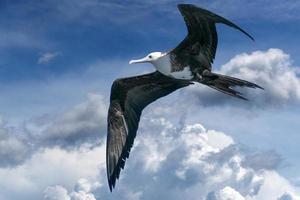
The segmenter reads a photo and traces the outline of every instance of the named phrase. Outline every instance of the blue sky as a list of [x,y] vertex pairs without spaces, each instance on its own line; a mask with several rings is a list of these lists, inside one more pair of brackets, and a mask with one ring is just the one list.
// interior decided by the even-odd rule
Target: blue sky
[[[45,149],[53,149],[65,156],[61,151],[75,144],[76,148],[71,150],[74,154],[82,152],[75,149],[82,145],[90,144],[96,138],[100,144],[105,135],[105,119],[110,87],[114,79],[154,71],[151,65],[127,65],[130,59],[139,58],[153,51],[166,51],[175,47],[186,36],[186,29],[183,20],[176,7],[178,2],[189,2],[210,10],[230,19],[248,32],[255,38],[255,43],[235,30],[222,25],[218,25],[219,41],[214,69],[230,75],[236,74],[266,86],[265,93],[245,91],[252,102],[240,102],[199,87],[194,87],[177,93],[157,102],[156,106],[168,107],[172,101],[179,106],[178,102],[187,103],[184,113],[171,116],[174,121],[184,118],[188,123],[201,123],[205,128],[227,133],[245,152],[272,152],[280,162],[273,169],[294,185],[300,185],[300,161],[299,157],[300,125],[299,119],[300,91],[299,64],[300,40],[299,36],[300,28],[300,4],[297,0],[277,1],[272,0],[250,2],[245,0],[207,1],[182,1],[164,0],[159,2],[150,0],[136,1],[61,0],[47,1],[14,1],[2,0],[0,4],[0,89],[1,93],[0,104],[1,126],[8,138],[14,138],[0,144],[0,149],[10,145],[9,141],[20,140],[27,147],[23,158],[13,158],[6,155],[2,170],[23,166]],[[275,76],[268,81],[262,78],[246,75],[237,69],[261,70],[266,75]],[[90,115],[82,120],[89,125],[73,128],[80,119],[72,116],[82,112],[88,110]],[[56,185],[61,185],[69,190],[76,177],[69,182],[55,180]],[[68,134],[61,138],[60,133],[72,129],[76,134],[70,138]],[[155,105],[146,109],[145,114],[151,119]],[[101,106],[101,111],[95,113],[89,106]],[[167,113],[162,112],[159,116],[168,117]],[[286,75],[284,80],[280,79],[281,73]],[[94,192],[101,196],[103,190]],[[286,89],[288,95],[279,92]],[[37,193],[27,194],[35,198]],[[103,120],[97,126],[97,119]],[[132,173],[124,171],[124,176]],[[62,126],[71,123],[67,128]],[[18,199],[17,195],[10,198]],[[109,199],[106,193],[102,195]]]

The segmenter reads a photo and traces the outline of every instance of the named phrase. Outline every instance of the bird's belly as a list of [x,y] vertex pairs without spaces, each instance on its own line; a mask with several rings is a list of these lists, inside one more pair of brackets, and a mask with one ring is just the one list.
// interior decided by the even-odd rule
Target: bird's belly
[[158,71],[165,75],[176,79],[180,79],[189,80],[193,79],[193,75],[191,71],[189,66],[185,67],[182,71],[173,71],[172,72],[171,67],[158,68]]
[[180,79],[191,80],[193,77],[193,75],[191,71],[189,66],[185,67],[182,71],[178,71],[170,72],[170,74],[173,78]]

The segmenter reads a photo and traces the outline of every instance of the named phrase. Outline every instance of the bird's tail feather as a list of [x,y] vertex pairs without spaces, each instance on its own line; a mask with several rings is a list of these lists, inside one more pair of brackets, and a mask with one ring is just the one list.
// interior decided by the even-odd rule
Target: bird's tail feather
[[249,100],[243,96],[242,97],[242,93],[238,92],[232,88],[237,86],[241,87],[258,88],[263,90],[264,89],[260,86],[254,83],[240,79],[233,77],[228,76],[210,72],[206,71],[206,72],[202,74],[202,80],[200,81],[199,82],[219,91],[229,95],[235,97],[245,100]]

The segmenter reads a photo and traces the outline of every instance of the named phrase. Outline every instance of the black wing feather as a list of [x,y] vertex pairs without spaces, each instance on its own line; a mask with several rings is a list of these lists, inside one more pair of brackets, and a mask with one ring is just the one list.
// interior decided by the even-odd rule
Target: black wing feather
[[182,67],[189,65],[193,68],[202,67],[211,70],[211,62],[212,64],[215,57],[218,42],[218,38],[216,28],[216,23],[222,23],[234,28],[240,31],[246,35],[251,39],[254,40],[252,36],[236,25],[228,20],[220,16],[209,11],[195,6],[190,4],[179,4],[178,8],[182,15],[187,26],[188,34],[184,40],[175,48],[170,52],[172,56],[176,63],[180,63]]
[[115,80],[112,86],[111,93],[110,105],[108,113],[108,128],[106,156],[107,173],[110,190],[115,186],[116,179],[118,179],[121,171],[124,167],[126,158],[129,158],[129,153],[134,141],[138,127],[139,122],[142,111],[146,106],[159,98],[167,95],[180,88],[187,86],[193,83],[183,80],[175,80],[166,76],[165,76],[158,72],[148,74],[129,78]]

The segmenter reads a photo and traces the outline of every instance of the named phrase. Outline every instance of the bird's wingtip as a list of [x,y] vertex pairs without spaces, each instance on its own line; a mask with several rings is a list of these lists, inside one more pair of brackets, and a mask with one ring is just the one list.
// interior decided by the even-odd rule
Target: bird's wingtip
[[107,173],[107,179],[110,192],[112,192],[112,191],[114,187],[114,183],[113,176],[112,176]]
[[114,185],[111,179],[109,179],[108,182],[110,192],[112,192],[112,191],[114,187]]
[[259,86],[256,87],[262,90],[265,90],[263,87]]
[[239,98],[245,101],[249,101],[249,99],[243,96],[239,97]]
[[262,90],[266,90],[264,88],[259,85],[255,84],[254,83],[253,88],[258,88]]
[[254,43],[255,41],[254,37],[249,34],[248,35],[249,37]]

